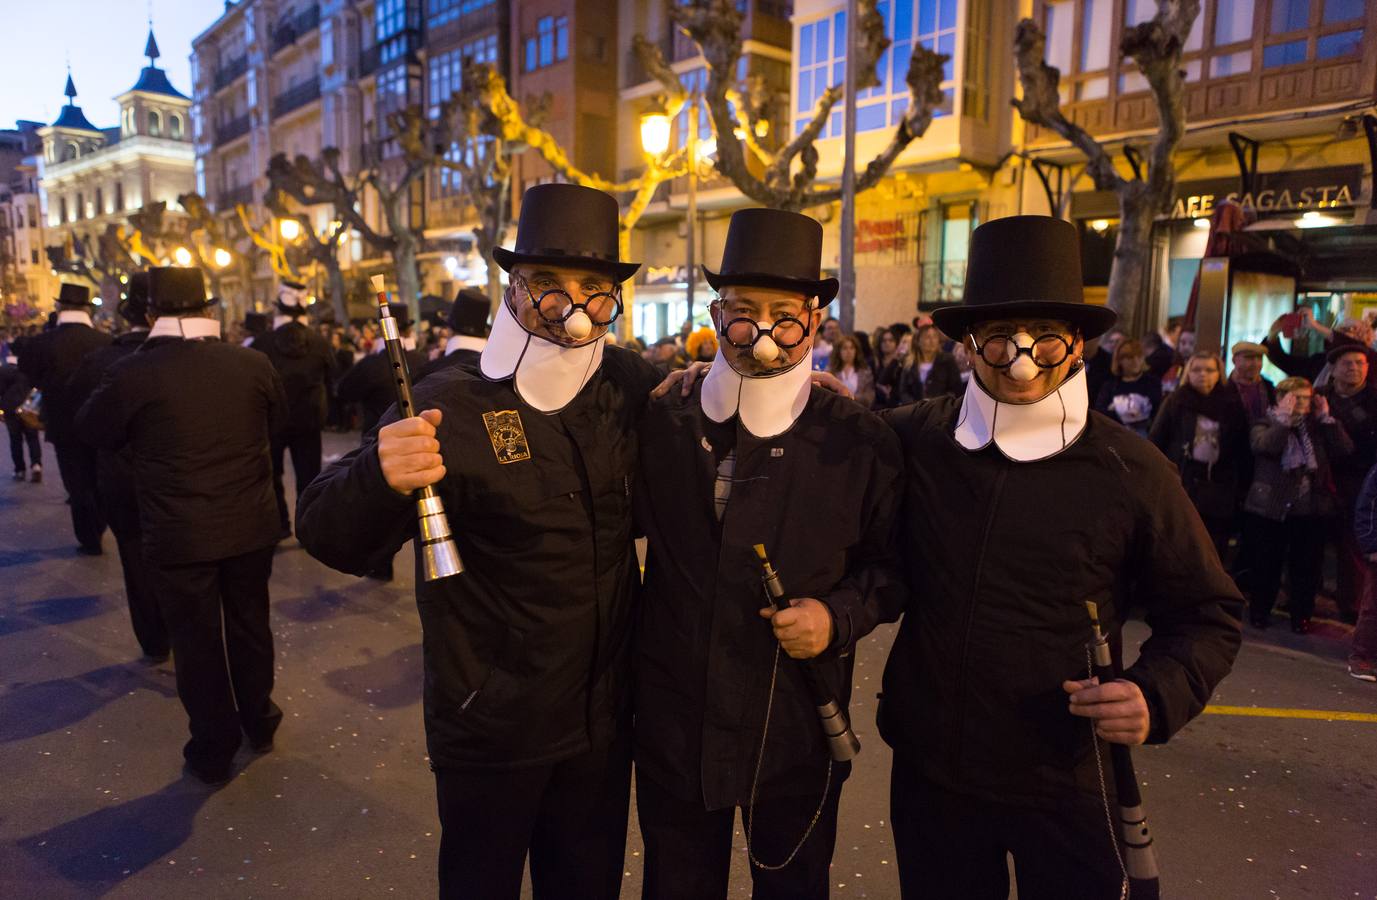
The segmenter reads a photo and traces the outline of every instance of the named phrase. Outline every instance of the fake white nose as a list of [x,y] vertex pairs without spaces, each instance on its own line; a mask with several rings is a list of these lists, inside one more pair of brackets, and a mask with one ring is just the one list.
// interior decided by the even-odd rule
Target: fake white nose
[[762,335],[754,345],[753,350],[753,355],[759,362],[766,363],[772,362],[778,358],[780,354],[780,349],[772,337],[768,335]]
[[1038,367],[1030,357],[1022,355],[1012,364],[1009,370],[1010,376],[1019,382],[1029,382],[1036,378],[1039,371]]
[[588,315],[581,309],[575,311],[564,323],[565,330],[574,340],[580,341],[585,339],[592,333],[593,325]]

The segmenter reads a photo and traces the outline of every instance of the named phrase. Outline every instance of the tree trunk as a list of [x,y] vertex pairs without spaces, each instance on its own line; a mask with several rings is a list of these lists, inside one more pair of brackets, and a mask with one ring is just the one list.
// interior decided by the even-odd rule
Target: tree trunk
[[416,243],[409,232],[403,232],[396,235],[396,244],[393,252],[397,278],[399,299],[410,307],[413,321],[417,318],[419,310],[419,276],[416,256],[417,252]]
[[1120,213],[1120,225],[1114,253],[1114,263],[1109,280],[1107,305],[1118,313],[1124,326],[1130,327],[1129,318],[1140,306],[1150,266],[1152,231],[1155,217],[1153,205],[1141,182],[1129,182],[1119,191]]
[[331,304],[335,314],[336,322],[341,325],[346,325],[349,321],[346,288],[338,257],[332,253],[329,259],[324,261]]

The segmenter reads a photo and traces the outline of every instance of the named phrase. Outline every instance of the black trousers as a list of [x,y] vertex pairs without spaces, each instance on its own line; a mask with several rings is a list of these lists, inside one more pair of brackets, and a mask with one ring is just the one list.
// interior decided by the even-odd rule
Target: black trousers
[[1123,878],[1100,797],[1069,802],[1057,810],[1044,810],[991,802],[947,790],[920,776],[915,766],[895,756],[891,780],[891,818],[903,900],[1007,900],[1009,889],[1007,856],[1012,853],[1019,900],[1118,900]]
[[[638,773],[636,794],[639,825],[645,845],[645,873],[642,896],[646,900],[692,900],[727,897],[737,807],[706,811],[701,801],[689,802],[676,796]],[[779,871],[750,866],[755,900],[827,898],[842,782],[834,778],[815,826],[791,862]],[[752,817],[742,806],[743,831],[749,826],[753,855],[768,867],[782,864],[798,844],[819,806],[819,795],[757,800]]]
[[18,473],[26,472],[24,452],[26,444],[30,465],[42,465],[41,442],[39,432],[28,428],[15,416],[6,417],[6,422],[14,471]]
[[226,765],[233,757],[246,733],[253,742],[271,739],[283,715],[270,698],[274,680],[272,635],[269,625],[269,579],[271,574],[274,548],[270,546],[235,557],[190,565],[153,565],[154,586],[171,638],[179,697],[188,715],[191,737],[184,749],[185,758],[210,767]]
[[1288,584],[1288,610],[1293,621],[1308,618],[1313,614],[1316,594],[1321,586],[1324,546],[1332,527],[1328,520],[1320,517],[1296,516],[1279,522],[1249,513],[1244,520],[1245,541],[1250,557],[1243,586],[1248,598],[1251,615],[1256,619],[1270,616],[1286,569]]
[[440,897],[445,900],[516,900],[520,897],[524,865],[529,849],[533,894],[536,900],[615,900],[621,891],[630,787],[631,752],[629,734],[610,745],[552,765],[506,770],[439,768],[435,770],[439,814],[442,830],[439,864]]
[[98,498],[98,455],[95,449],[73,438],[54,443],[61,481],[70,498],[70,508],[75,536],[79,544],[86,548],[99,549],[106,526],[106,521]]
[[156,598],[153,567],[143,554],[141,532],[115,533],[123,575],[131,622],[135,636],[144,654],[151,657],[165,657],[171,650],[167,626]]
[[322,470],[322,438],[319,430],[278,435],[272,439],[271,448],[274,473],[274,487],[281,526],[284,531],[290,528],[289,506],[286,501],[283,476],[285,471],[285,452],[290,451],[295,480],[296,492],[298,496]]

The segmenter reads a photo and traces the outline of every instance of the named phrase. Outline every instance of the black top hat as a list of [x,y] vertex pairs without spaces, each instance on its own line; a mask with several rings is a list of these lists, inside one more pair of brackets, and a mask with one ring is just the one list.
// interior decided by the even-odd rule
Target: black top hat
[[611,273],[617,282],[625,281],[635,273],[641,264],[620,261],[618,247],[619,209],[616,199],[601,191],[573,184],[551,183],[532,186],[523,197],[514,251],[498,247],[493,252],[494,261],[507,272],[520,263],[547,264],[591,269]]
[[1345,340],[1333,347],[1326,355],[1327,362],[1331,364],[1337,363],[1340,357],[1346,354],[1355,352],[1363,354],[1370,364],[1377,362],[1377,351],[1356,342],[1350,342]]
[[398,328],[404,330],[410,328],[413,324],[409,308],[406,303],[398,302],[393,301],[388,305],[392,316],[396,321]]
[[488,318],[490,305],[486,294],[474,288],[465,287],[459,291],[451,308],[448,320],[449,327],[457,334],[482,338],[488,335]]
[[144,327],[148,325],[147,315],[149,303],[149,277],[147,273],[142,271],[133,273],[129,278],[124,297],[119,304],[117,308],[118,313],[130,324],[135,326]]
[[255,335],[265,333],[270,329],[271,319],[269,315],[265,313],[251,311],[245,313],[244,324],[245,330],[251,334]]
[[838,279],[820,277],[823,230],[821,225],[810,217],[794,212],[762,208],[749,208],[735,211],[730,220],[721,266],[718,273],[702,266],[707,283],[716,291],[727,285],[769,287],[797,291],[809,297],[816,296],[821,306],[829,304],[837,294]]
[[168,267],[151,268],[148,273],[149,285],[149,304],[152,312],[164,315],[173,315],[201,310],[213,303],[206,295],[202,270],[196,267]]
[[60,291],[57,300],[58,306],[73,308],[79,308],[91,306],[91,292],[88,286],[63,282],[60,286]]
[[306,286],[304,283],[288,279],[282,279],[280,282],[281,286],[290,288],[296,290],[305,290]]
[[1074,224],[1048,216],[1021,215],[993,220],[977,227],[971,235],[963,304],[939,308],[932,312],[934,323],[949,337],[959,340],[975,323],[998,318],[1045,318],[1069,322],[1087,341],[1102,334],[1114,325],[1118,315],[1107,307],[1084,302],[1079,237]]

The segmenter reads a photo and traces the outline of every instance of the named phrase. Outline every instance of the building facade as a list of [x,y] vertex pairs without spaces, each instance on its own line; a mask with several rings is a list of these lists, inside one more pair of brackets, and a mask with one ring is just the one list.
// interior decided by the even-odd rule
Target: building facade
[[44,226],[41,197],[38,182],[39,155],[42,151],[42,142],[37,133],[43,123],[20,120],[16,129],[0,131],[0,308],[13,317],[21,319],[50,306],[57,291],[57,278],[52,273],[45,251]]
[[195,189],[190,98],[177,91],[157,64],[159,52],[151,30],[145,50],[148,61],[135,85],[115,99],[119,105],[119,125],[102,128],[95,127],[76,103],[77,91],[70,75],[65,90],[68,101],[56,122],[37,131],[43,147],[39,166],[39,185],[46,214],[46,241],[51,247],[94,238],[109,224],[123,224],[129,214],[153,203],[164,202],[171,217],[181,215],[177,197]]

